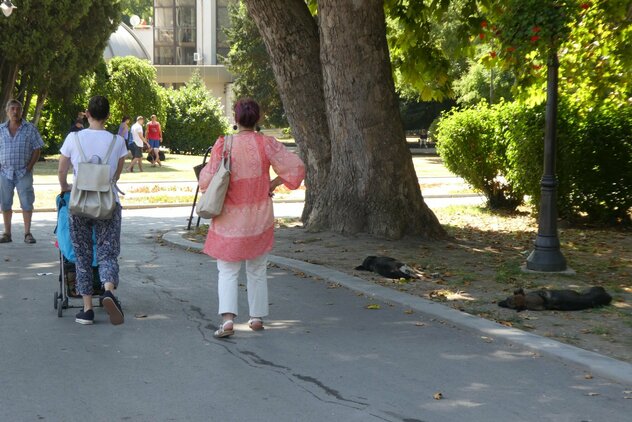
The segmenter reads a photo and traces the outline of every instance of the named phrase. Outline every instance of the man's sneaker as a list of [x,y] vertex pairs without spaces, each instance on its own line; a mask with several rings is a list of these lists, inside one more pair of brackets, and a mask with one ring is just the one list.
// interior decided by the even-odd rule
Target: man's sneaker
[[76,317],[75,322],[76,322],[83,325],[92,325],[94,322],[94,311],[91,309],[87,311],[82,310],[76,314]]
[[111,291],[106,291],[102,297],[101,296],[103,306],[106,310],[110,318],[110,322],[114,325],[118,325],[124,323],[124,315],[120,303],[112,293]]

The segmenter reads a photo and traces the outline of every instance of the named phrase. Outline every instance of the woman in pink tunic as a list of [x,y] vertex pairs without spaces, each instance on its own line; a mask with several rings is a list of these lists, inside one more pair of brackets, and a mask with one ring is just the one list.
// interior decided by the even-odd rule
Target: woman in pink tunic
[[[203,251],[208,255],[217,259],[219,275],[218,284],[219,312],[224,321],[214,335],[219,338],[234,335],[233,320],[238,314],[238,277],[241,266],[245,261],[246,268],[248,301],[250,314],[249,327],[254,330],[263,330],[263,317],[268,316],[267,256],[274,243],[274,219],[271,195],[275,188],[282,184],[291,189],[296,189],[300,186],[305,174],[304,164],[297,155],[287,150],[284,145],[274,138],[256,132],[255,127],[260,117],[258,104],[249,98],[236,102],[234,110],[238,131],[234,136],[221,136],[213,147],[209,162],[200,173],[199,184],[201,191],[205,191],[219,166],[225,141],[226,151],[231,150],[231,172],[230,183],[221,215],[212,219]],[[270,166],[278,176],[270,181]]]

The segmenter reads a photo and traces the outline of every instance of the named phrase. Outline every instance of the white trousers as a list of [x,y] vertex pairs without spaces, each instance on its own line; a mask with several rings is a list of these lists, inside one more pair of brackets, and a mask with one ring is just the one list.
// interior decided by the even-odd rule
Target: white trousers
[[250,317],[264,317],[268,315],[269,309],[267,278],[267,253],[254,259],[235,262],[229,262],[217,259],[217,266],[219,273],[218,282],[219,314],[230,313],[238,315],[238,306],[239,274],[243,261],[246,266],[247,290]]

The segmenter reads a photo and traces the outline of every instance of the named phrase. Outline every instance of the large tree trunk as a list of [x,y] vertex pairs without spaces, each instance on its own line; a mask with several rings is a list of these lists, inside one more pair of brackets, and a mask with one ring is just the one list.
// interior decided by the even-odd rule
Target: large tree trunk
[[3,62],[0,75],[0,122],[3,122],[6,118],[6,112],[5,107],[9,99],[13,98],[16,80],[18,72],[18,65],[10,62]]
[[305,184],[307,189],[302,219],[305,225],[309,227],[315,201],[327,187],[331,157],[329,135],[326,118],[319,50],[319,38],[317,25],[303,0],[245,0],[244,2],[250,15],[256,24],[267,48],[286,114],[301,155],[308,168]]
[[434,214],[424,203],[401,121],[393,80],[387,43],[383,1],[321,0],[319,4],[321,47],[325,98],[332,145],[332,165],[330,178],[339,182],[330,184],[328,190],[318,198],[314,208],[327,208],[328,213],[321,213],[321,219],[313,224],[342,232],[353,233],[363,231],[390,238],[400,238],[406,234],[436,237],[444,233]]
[[423,201],[400,119],[386,41],[383,1],[319,0],[320,40],[313,20],[303,0],[245,0],[249,13],[257,25],[271,57],[272,66],[288,118],[308,165],[308,199],[303,216],[306,227],[311,230],[331,230],[343,233],[367,232],[377,236],[398,239],[406,234],[440,238],[444,232],[434,214]]

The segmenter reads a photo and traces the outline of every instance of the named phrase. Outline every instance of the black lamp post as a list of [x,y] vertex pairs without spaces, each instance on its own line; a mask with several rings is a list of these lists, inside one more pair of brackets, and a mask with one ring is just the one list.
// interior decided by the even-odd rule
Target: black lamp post
[[558,272],[567,270],[566,260],[561,252],[557,229],[557,207],[556,203],[557,183],[555,173],[556,127],[558,87],[558,73],[559,63],[556,49],[551,48],[547,62],[547,97],[545,121],[544,154],[544,170],[541,182],[541,199],[539,213],[539,227],[534,249],[527,259],[526,268],[529,270],[547,272]]

